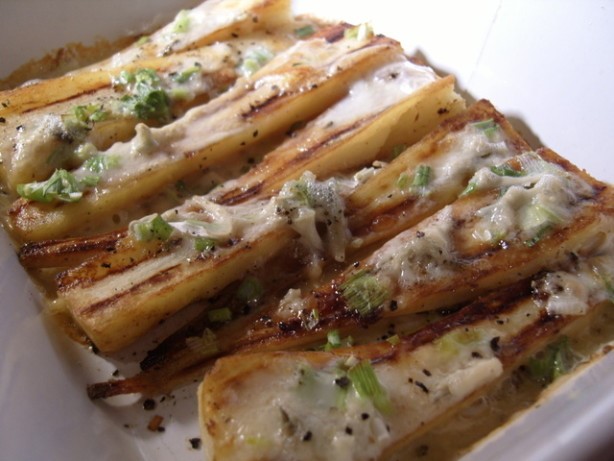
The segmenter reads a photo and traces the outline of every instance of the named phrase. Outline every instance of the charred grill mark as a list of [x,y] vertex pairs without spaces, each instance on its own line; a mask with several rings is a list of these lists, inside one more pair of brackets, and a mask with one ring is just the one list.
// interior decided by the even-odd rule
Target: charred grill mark
[[[113,263],[109,266],[104,265],[106,261],[104,257],[99,257],[85,263],[77,268],[68,270],[59,274],[56,279],[57,282],[58,292],[65,292],[76,286],[84,288],[90,286],[99,280],[106,277],[123,273],[146,261],[153,259],[157,257],[171,246],[175,247],[179,245],[182,239],[176,239],[168,243],[167,241],[165,245],[160,244],[155,248],[148,248],[137,252],[128,258],[128,262],[124,260]],[[99,272],[98,267],[104,267],[105,271]]]
[[[89,89],[89,90],[74,94],[64,98],[55,100],[51,103],[49,105],[53,104],[57,104],[70,101],[79,98],[79,97],[91,95],[104,88],[111,88],[111,80],[109,79],[108,83],[101,83],[97,86]],[[33,111],[41,108],[39,105],[34,107],[30,107],[24,110],[21,114],[26,114]]]
[[286,91],[270,95],[270,96],[265,99],[256,103],[250,103],[249,107],[249,111],[241,113],[240,117],[244,120],[249,119],[258,115],[265,109],[271,106],[276,102],[284,99],[292,97],[298,93],[295,91]]
[[457,329],[471,327],[486,320],[494,320],[499,316],[514,309],[530,295],[531,288],[529,278],[492,294],[482,297],[454,313],[425,327],[413,334],[402,339],[400,346],[379,350],[374,358],[376,362],[391,361],[398,361],[403,356],[425,345],[432,343],[446,334]]
[[536,349],[535,345],[545,346],[553,338],[567,325],[573,321],[574,316],[553,316],[549,315],[544,311],[529,325],[525,327],[522,331],[506,341],[499,344],[499,349],[495,351],[497,356],[505,366],[512,366],[516,364],[519,359]]
[[52,258],[57,258],[58,255],[62,255],[69,259],[72,255],[83,255],[100,252],[109,252],[115,250],[119,244],[119,240],[126,236],[128,232],[122,231],[104,235],[100,237],[96,238],[83,237],[83,238],[68,239],[63,241],[55,241],[31,242],[27,243],[20,248],[18,255],[20,262],[26,266],[32,265],[31,263],[39,263],[41,259]]
[[321,38],[325,39],[329,43],[334,43],[344,38],[345,31],[353,26],[347,23],[342,23],[327,28],[323,30],[317,32],[313,36],[313,38]]
[[161,271],[135,284],[128,289],[96,303],[87,306],[80,311],[80,315],[85,316],[90,316],[106,309],[118,303],[121,299],[132,295],[140,291],[145,287],[150,286],[155,286],[173,278],[173,272],[182,264],[177,264]]
[[257,184],[253,185],[246,189],[242,190],[241,189],[237,190],[230,191],[218,199],[216,199],[216,202],[223,205],[234,205],[245,201],[257,195],[262,191],[263,187],[263,182],[258,182]]

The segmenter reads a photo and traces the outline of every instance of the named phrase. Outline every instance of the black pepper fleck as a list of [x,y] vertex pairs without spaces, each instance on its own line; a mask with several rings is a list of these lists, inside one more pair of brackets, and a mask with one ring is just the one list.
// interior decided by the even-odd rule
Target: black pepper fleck
[[343,377],[336,378],[334,381],[335,384],[341,388],[344,389],[348,388],[349,384],[350,386],[350,381],[348,377],[346,376],[341,376]]
[[429,392],[429,390],[426,385],[419,381],[415,381],[415,383],[413,383],[426,393],[428,394]]
[[151,411],[155,409],[156,407],[156,402],[152,399],[146,399],[143,403],[143,408],[147,411]]
[[311,440],[313,435],[311,431],[307,431],[303,436],[302,440],[305,441],[309,441]]
[[199,450],[201,447],[201,439],[197,437],[193,438],[190,438],[189,441],[190,444],[192,449],[197,450]]

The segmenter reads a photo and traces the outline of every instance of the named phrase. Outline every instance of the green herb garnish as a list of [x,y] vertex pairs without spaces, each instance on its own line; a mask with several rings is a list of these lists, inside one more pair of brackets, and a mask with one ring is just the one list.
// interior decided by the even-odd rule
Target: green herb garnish
[[413,179],[412,183],[412,187],[420,188],[424,188],[429,184],[431,173],[431,167],[427,165],[419,165],[416,169]]
[[490,171],[499,176],[506,177],[521,177],[526,175],[526,173],[522,171],[517,170],[505,163],[497,166],[491,166]]
[[407,145],[403,144],[399,144],[394,146],[393,147],[390,155],[391,159],[395,159],[397,157],[407,149]]
[[533,247],[549,234],[552,230],[553,226],[550,224],[545,224],[537,230],[534,236],[530,238],[525,240],[524,243],[527,247]]
[[138,241],[150,241],[156,239],[162,241],[167,241],[173,231],[173,227],[158,214],[157,214],[142,220],[135,221],[130,224],[130,231]]
[[258,301],[264,293],[264,289],[260,281],[256,277],[252,276],[247,276],[241,283],[237,290],[235,294],[235,298],[241,302],[245,303],[254,302]]
[[181,10],[177,15],[174,21],[173,26],[173,33],[185,33],[189,30],[191,23],[189,12],[189,10]]
[[397,187],[402,190],[408,189],[417,194],[422,195],[424,192],[430,181],[431,175],[431,167],[427,165],[418,165],[415,170],[412,178],[411,179],[407,173],[402,173],[397,180]]
[[315,28],[311,25],[307,25],[302,27],[301,27],[294,30],[294,34],[299,38],[301,39],[306,38],[314,34],[315,32]]
[[206,237],[202,237],[198,236],[200,237],[196,237],[194,243],[196,251],[200,252],[211,251],[215,249],[217,243],[214,239]]
[[256,72],[273,58],[273,53],[267,49],[263,47],[260,47],[251,49],[247,52],[246,52],[243,60],[240,65],[239,70],[242,75],[246,76],[250,76]]
[[375,276],[365,271],[359,271],[351,277],[340,286],[340,290],[349,308],[356,310],[362,316],[367,316],[380,306],[388,297],[388,291],[379,281]]
[[162,87],[161,79],[153,69],[140,69],[135,72],[122,71],[118,77],[113,80],[113,85],[127,88],[131,93],[123,96],[120,100],[125,110],[133,114],[138,118],[142,120],[156,120],[162,122],[167,121],[171,119],[170,105],[170,98],[166,92]]
[[176,82],[182,84],[187,82],[195,75],[201,72],[202,67],[199,63],[195,63],[192,67],[188,68],[177,74],[173,78]]
[[348,374],[354,388],[358,395],[363,398],[367,398],[371,400],[376,408],[382,413],[386,414],[391,412],[392,408],[391,403],[386,392],[381,385],[369,360],[363,360],[349,369]]
[[490,140],[492,140],[499,127],[497,123],[492,118],[486,120],[474,123],[472,125],[477,128],[483,131],[486,137]]
[[411,182],[408,174],[404,172],[400,174],[396,182],[397,187],[402,190],[404,190],[408,188]]
[[338,330],[332,330],[327,333],[327,343],[323,347],[323,351],[331,351],[331,350],[346,346],[348,347],[353,345],[353,340],[352,336],[348,336],[345,340],[342,340],[341,336]]
[[45,181],[20,184],[17,187],[17,193],[22,197],[34,201],[45,203],[49,203],[56,199],[65,202],[75,202],[82,198],[82,186],[73,174],[64,169],[57,169],[50,178]]
[[359,25],[345,30],[344,33],[344,38],[348,39],[361,40],[359,41],[370,39],[374,34],[372,27],[368,24],[364,23]]
[[231,321],[232,317],[232,311],[227,307],[225,308],[215,309],[208,312],[207,314],[210,322],[215,322],[219,323]]
[[573,354],[570,348],[568,338],[564,336],[561,339],[550,345],[530,359],[527,364],[527,368],[531,376],[538,381],[543,383],[548,384],[565,374],[571,369],[573,362]]

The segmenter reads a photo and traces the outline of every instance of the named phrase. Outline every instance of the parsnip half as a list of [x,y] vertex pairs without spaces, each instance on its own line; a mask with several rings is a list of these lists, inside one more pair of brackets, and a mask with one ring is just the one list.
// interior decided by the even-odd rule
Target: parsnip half
[[[161,128],[151,129],[143,125],[137,125],[137,134],[131,142],[116,144],[100,155],[107,158],[119,158],[119,165],[104,172],[95,188],[86,191],[80,201],[44,204],[21,199],[15,202],[9,213],[10,230],[19,241],[40,240],[65,236],[85,223],[103,220],[128,203],[145,198],[192,172],[231,158],[240,148],[278,132],[286,130],[295,122],[311,118],[345,95],[349,85],[366,71],[398,55],[401,51],[397,43],[383,37],[356,39],[343,37],[343,28],[333,28],[327,36],[300,42],[285,52],[281,53],[246,81],[206,104],[190,110],[183,118]],[[87,175],[86,171],[72,171],[76,175]]]
[[[192,257],[183,250],[180,243],[167,248],[164,243],[156,254],[147,255],[141,252],[141,258],[131,257],[127,266],[117,262],[127,260],[125,250],[94,259],[60,276],[60,299],[65,302],[76,320],[101,350],[116,350],[195,299],[210,296],[232,281],[239,278],[254,265],[260,265],[286,246],[290,238],[298,238],[298,233],[279,230],[279,223],[273,229],[255,220],[253,227],[260,226],[262,230],[232,236],[233,242],[220,257],[206,258]],[[272,184],[280,183],[282,178],[292,178],[313,166],[324,178],[338,171],[367,164],[375,159],[391,130],[402,128],[395,125],[401,115],[414,107],[417,101],[424,103],[432,98],[432,105],[440,102],[439,94],[444,90],[452,113],[462,104],[452,89],[453,79],[437,80],[431,70],[415,66],[404,58],[385,65],[358,81],[350,92],[350,102],[357,110],[347,111],[347,100],[343,100],[332,107],[271,154],[281,166],[289,165],[283,174],[271,171]],[[171,220],[197,207],[198,199],[193,199],[184,205],[163,215]],[[373,97],[373,91],[383,99],[379,104],[366,105],[364,99]],[[247,208],[266,208],[270,205],[265,201],[246,204]],[[232,274],[226,278],[220,276],[223,264],[225,273]],[[337,121],[332,127],[328,125],[332,117]],[[388,81],[391,74],[395,74],[395,81]],[[270,222],[274,217],[259,218]],[[241,204],[226,210],[240,209]],[[303,146],[303,150],[295,148],[297,144]],[[436,105],[430,111],[437,113]],[[390,128],[382,130],[382,124]],[[400,86],[396,79],[405,83]],[[109,267],[101,271],[99,267]],[[169,293],[168,297],[160,294]]]
[[[258,460],[267,459],[326,460],[331,459],[364,460],[385,459],[407,442],[491,389],[526,359],[591,314],[603,302],[612,298],[603,281],[594,271],[594,263],[612,270],[614,253],[610,252],[535,279],[510,285],[405,338],[395,345],[385,342],[324,352],[287,352],[235,355],[220,359],[206,376],[198,391],[202,437],[208,460]],[[572,291],[567,301],[576,307],[571,310],[555,310],[552,306],[561,305],[558,293],[544,288],[544,281],[550,277],[559,277]],[[580,284],[585,289],[575,291]]]
[[25,113],[37,108],[72,98],[84,92],[97,90],[109,84],[109,76],[117,74],[123,69],[130,69],[155,66],[159,59],[179,52],[192,50],[196,48],[231,39],[235,36],[250,33],[258,29],[274,28],[289,20],[290,4],[289,0],[208,0],[193,9],[180,14],[181,28],[176,22],[172,22],[150,36],[145,40],[138,41],[103,62],[79,69],[65,76],[36,82],[32,84],[0,92],[0,115],[7,119],[16,114]]
[[[95,151],[105,151],[115,143],[129,141],[134,135],[134,127],[140,122],[159,127],[184,115],[188,109],[205,103],[223,93],[232,86],[241,73],[241,67],[244,57],[256,52],[264,53],[269,58],[295,43],[297,38],[289,34],[270,35],[260,32],[241,39],[235,39],[155,59],[139,61],[138,65],[129,65],[109,71],[94,71],[69,78],[75,93],[69,99],[10,116],[0,127],[0,154],[2,159],[1,170],[10,190],[13,194],[18,184],[47,179],[56,168],[73,169],[81,165],[87,156],[77,154],[78,149],[95,147]],[[162,118],[141,119],[122,102],[132,94],[123,87],[111,84],[123,72],[137,73],[153,71],[157,78],[156,87],[160,87],[168,98],[168,115]],[[75,113],[78,109],[85,110],[90,108],[101,118],[94,121],[76,119]],[[82,78],[91,79],[95,73],[101,75],[100,87],[94,90],[86,85],[81,87]]]

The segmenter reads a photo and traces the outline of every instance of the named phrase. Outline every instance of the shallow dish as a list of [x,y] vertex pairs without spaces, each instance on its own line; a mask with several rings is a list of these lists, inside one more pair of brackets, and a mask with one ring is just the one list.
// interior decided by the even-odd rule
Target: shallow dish
[[[609,108],[613,105],[614,54],[614,5],[606,0],[587,3],[547,1],[538,2],[509,0],[458,2],[451,0],[403,3],[384,0],[376,2],[342,2],[294,0],[295,11],[354,22],[371,22],[375,30],[400,40],[409,53],[418,53],[442,74],[455,74],[460,90],[467,99],[489,98],[533,144],[549,146],[600,180],[614,182],[611,156],[614,149]],[[152,414],[133,404],[134,398],[94,405],[85,394],[85,383],[95,376],[109,377],[114,365],[96,360],[90,354],[72,347],[42,320],[37,290],[19,265],[5,235],[0,236],[0,285],[2,317],[0,324],[0,458],[10,460],[43,459],[69,461],[83,459],[112,460],[201,460],[202,454],[189,440],[199,436],[192,387],[178,392],[157,405],[155,412],[163,416],[164,433],[152,433],[145,428]],[[528,412],[465,456],[467,460],[568,460],[608,458],[603,454],[614,435],[614,356],[610,354],[557,389],[536,409]],[[27,61],[70,42],[92,43],[98,37],[115,38],[171,18],[177,10],[196,2],[183,0],[86,1],[56,0],[4,1],[0,18],[0,79]]]

